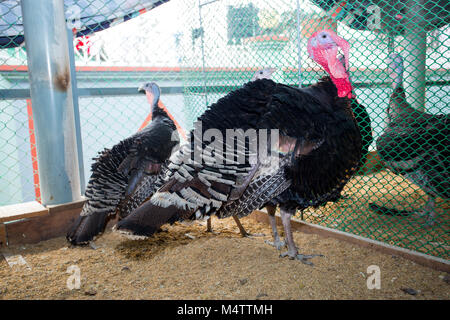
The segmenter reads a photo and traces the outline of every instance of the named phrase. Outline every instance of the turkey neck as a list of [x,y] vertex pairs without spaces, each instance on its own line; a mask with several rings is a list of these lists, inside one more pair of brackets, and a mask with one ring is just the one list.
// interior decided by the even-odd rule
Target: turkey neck
[[405,92],[402,84],[403,82],[403,71],[402,67],[398,66],[392,72],[393,80],[391,85],[393,90],[389,103],[388,109],[387,116],[386,126],[390,124],[393,120],[401,116],[402,112],[409,107],[408,102],[407,104]]
[[169,117],[165,110],[160,107],[159,106],[159,99],[158,102],[153,105],[152,108],[152,119],[154,119],[158,117],[164,117],[169,118]]

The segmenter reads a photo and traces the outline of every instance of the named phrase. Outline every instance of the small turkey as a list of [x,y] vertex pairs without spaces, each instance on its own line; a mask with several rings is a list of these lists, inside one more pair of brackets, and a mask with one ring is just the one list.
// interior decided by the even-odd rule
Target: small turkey
[[[360,132],[351,108],[352,88],[345,68],[337,59],[338,47],[342,47],[348,65],[349,43],[330,30],[322,30],[311,37],[308,43],[312,58],[324,67],[330,76],[307,88],[298,89],[266,79],[253,81],[230,93],[210,106],[194,125],[189,142],[172,155],[158,191],[146,202],[125,218],[117,223],[116,229],[131,237],[140,238],[152,235],[164,224],[182,220],[200,219],[215,214],[220,218],[232,216],[244,217],[293,186],[306,205],[322,203],[339,194],[345,184],[356,170],[360,162],[362,145]],[[289,251],[282,255],[306,262],[307,256],[299,254],[293,241],[290,225],[291,210],[281,210]],[[275,141],[290,148],[288,153],[279,159],[279,152],[269,147]],[[239,136],[251,135],[253,129],[258,138],[256,147],[251,138],[242,140]]]
[[450,118],[449,114],[439,115],[434,115],[412,108],[407,102],[403,85],[403,59],[399,53],[391,53],[389,56],[388,67],[392,81],[393,91],[391,95],[387,112],[387,124],[383,133],[376,141],[377,149],[380,157],[392,171],[403,176],[426,192],[429,197],[424,207],[418,212],[401,211],[380,206],[373,203],[369,206],[374,211],[391,215],[418,215],[426,218],[425,226],[430,226],[434,224],[436,219],[435,198],[440,197],[444,199],[450,199],[450,145],[449,141],[450,131]]
[[123,218],[136,208],[154,192],[153,186],[166,161],[170,156],[173,150],[179,143],[178,135],[175,124],[165,111],[158,106],[160,95],[160,88],[154,83],[147,83],[138,90],[145,91],[151,106],[152,120],[150,124],[132,136],[121,141],[110,149],[106,149],[99,154],[92,166],[92,173],[85,193],[86,201],[79,216],[69,230],[66,237],[68,241],[75,245],[87,244],[103,231],[109,218],[117,214]]

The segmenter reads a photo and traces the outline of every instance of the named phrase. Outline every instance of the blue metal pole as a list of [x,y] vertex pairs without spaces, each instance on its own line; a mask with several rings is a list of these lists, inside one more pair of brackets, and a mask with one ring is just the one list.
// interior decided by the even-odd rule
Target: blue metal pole
[[297,4],[296,13],[297,13],[296,17],[297,29],[297,44],[298,64],[298,85],[300,89],[302,86],[302,67],[301,46],[301,21],[303,17],[303,14],[301,13],[301,9],[299,0],[297,0]]
[[68,47],[67,30],[65,20],[63,0],[50,0],[44,1],[22,0],[21,4],[27,53],[29,78],[35,128],[41,193],[43,204],[50,205],[71,202],[81,199],[79,170],[76,137]]
[[79,97],[77,83],[76,75],[75,62],[73,42],[73,31],[69,28],[67,29],[68,39],[68,45],[70,66],[70,70],[72,86],[73,103],[75,120],[75,124],[77,144],[78,162],[79,166],[80,184],[80,189],[82,195],[85,191],[84,161],[83,162],[82,140],[81,131],[80,116],[78,98]]
[[207,87],[206,75],[205,66],[205,59],[204,40],[204,32],[202,20],[202,12],[201,14],[202,7],[201,0],[198,1],[199,15],[199,23],[201,34],[201,44],[202,64],[202,71],[204,84],[204,88],[205,106],[206,108],[208,105],[208,100],[206,87]]

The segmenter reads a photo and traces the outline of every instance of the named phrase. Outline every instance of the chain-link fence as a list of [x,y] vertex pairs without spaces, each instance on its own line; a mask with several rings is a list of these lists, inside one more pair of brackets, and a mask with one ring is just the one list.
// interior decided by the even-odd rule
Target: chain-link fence
[[[332,29],[351,43],[350,70],[357,100],[365,107],[370,117],[370,122],[360,122],[360,128],[368,146],[366,161],[360,172],[346,187],[340,200],[320,208],[311,208],[298,213],[298,217],[306,221],[448,259],[449,255],[449,145],[448,137],[450,123],[447,116],[450,110],[449,86],[450,6],[447,1],[327,1],[323,0],[299,1],[276,1],[184,1],[189,20],[186,26],[191,26],[190,37],[184,37],[184,64],[192,69],[186,70],[185,108],[190,121],[203,112],[208,105],[249,79],[253,70],[263,67],[277,67],[274,80],[296,86],[306,86],[316,82],[324,73],[308,56],[306,48],[307,39],[316,31],[325,28]],[[387,121],[386,114],[390,101],[394,99],[388,55],[397,51],[404,59],[403,84],[407,100],[411,107],[433,115],[444,115],[437,120],[414,115],[412,120],[403,114],[394,121],[400,129],[392,131],[405,139],[397,142],[423,144],[413,157],[407,150],[416,146],[405,145],[394,150],[399,153],[394,162],[389,162],[392,145],[384,143]],[[364,118],[363,110],[354,110],[356,117]],[[377,146],[385,151],[381,160],[378,154]],[[431,131],[430,136],[418,129],[424,127]],[[370,144],[370,133],[374,140]]]
[[[360,121],[361,132],[365,135],[368,150],[363,168],[347,185],[340,200],[319,208],[310,208],[298,213],[298,217],[306,221],[443,258],[449,259],[450,204],[449,199],[449,159],[450,63],[450,3],[444,0],[352,0],[348,1],[328,0],[227,0],[217,1],[200,0],[145,1],[87,1],[65,1],[68,24],[74,31],[74,47],[83,148],[84,176],[87,181],[92,159],[100,149],[111,146],[139,129],[150,111],[144,95],[138,95],[137,88],[142,82],[155,81],[162,87],[163,102],[184,130],[191,129],[193,121],[213,102],[250,79],[254,71],[262,67],[275,67],[274,80],[295,86],[313,84],[326,73],[307,56],[306,43],[311,34],[323,28],[332,29],[351,43],[350,72],[357,100],[367,111],[371,121]],[[38,177],[29,97],[26,93],[29,86],[26,68],[26,55],[17,25],[20,21],[20,4],[16,1],[6,1],[0,4],[1,11],[17,18],[0,22],[0,94],[0,204],[18,203],[38,198]],[[393,92],[398,86],[403,87],[409,108]],[[388,61],[394,51],[403,58],[403,64]],[[354,110],[355,116],[363,118],[365,110]],[[400,70],[403,76],[398,82]]]

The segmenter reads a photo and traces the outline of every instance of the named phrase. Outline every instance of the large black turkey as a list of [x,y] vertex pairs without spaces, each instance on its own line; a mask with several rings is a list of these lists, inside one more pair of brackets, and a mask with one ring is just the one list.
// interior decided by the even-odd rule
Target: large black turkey
[[415,184],[421,187],[430,197],[420,212],[407,212],[390,209],[373,204],[369,205],[375,211],[392,215],[407,215],[416,214],[427,217],[424,226],[430,226],[434,224],[436,215],[435,204],[435,198],[440,197],[446,199],[450,199],[450,145],[449,141],[450,133],[450,115],[434,115],[412,108],[407,102],[403,85],[403,59],[399,53],[391,53],[389,57],[388,66],[392,80],[393,93],[390,98],[387,114],[387,125],[383,133],[376,141],[377,149],[381,159],[385,162],[392,171],[402,175]]
[[[269,220],[272,229],[273,241],[266,241],[266,243],[275,247],[279,250],[286,245],[286,241],[281,241],[278,234],[275,216],[278,205],[286,210],[292,210],[294,214],[296,210],[303,210],[310,206],[316,207],[325,203],[325,201],[337,201],[342,197],[340,191],[321,202],[310,203],[306,201],[296,191],[295,187],[291,186],[291,187],[278,196],[271,200],[265,206],[269,216]],[[352,96],[350,99],[350,104],[362,138],[362,147],[361,156],[358,168],[363,167],[367,159],[369,148],[373,141],[371,122],[370,117],[365,106],[361,105],[356,98],[356,97],[352,92]],[[339,60],[346,68],[350,81],[349,69],[345,63],[345,59],[343,55],[339,55]],[[245,199],[241,199],[242,202]]]
[[[125,234],[136,237],[153,235],[161,225],[181,220],[197,219],[215,214],[220,218],[231,216],[242,217],[257,209],[292,186],[298,195],[299,201],[307,205],[321,204],[338,195],[360,163],[362,145],[360,132],[351,108],[352,88],[345,68],[337,57],[339,46],[343,49],[348,66],[349,44],[330,30],[323,30],[314,34],[309,41],[308,49],[313,59],[324,67],[330,76],[307,88],[298,89],[266,79],[253,81],[230,93],[210,106],[195,124],[190,141],[171,156],[169,165],[160,188],[150,199],[126,218],[118,222],[117,229]],[[289,257],[305,261],[309,256],[299,255],[294,243],[290,227],[291,210],[282,208],[281,212],[287,240]],[[288,146],[289,152],[279,160],[279,152],[268,147],[279,138],[280,145]],[[253,143],[252,132],[258,143]],[[238,138],[247,135],[246,139]]]
[[69,230],[66,237],[72,244],[79,245],[86,244],[104,231],[108,218],[118,213],[122,219],[135,209],[155,191],[153,185],[166,160],[170,157],[172,150],[180,142],[175,125],[164,110],[158,106],[160,95],[160,88],[154,83],[147,83],[138,90],[145,90],[151,104],[152,122],[143,129],[132,136],[123,140],[109,149],[102,150],[92,166],[92,173],[85,193],[86,201],[79,216]]

